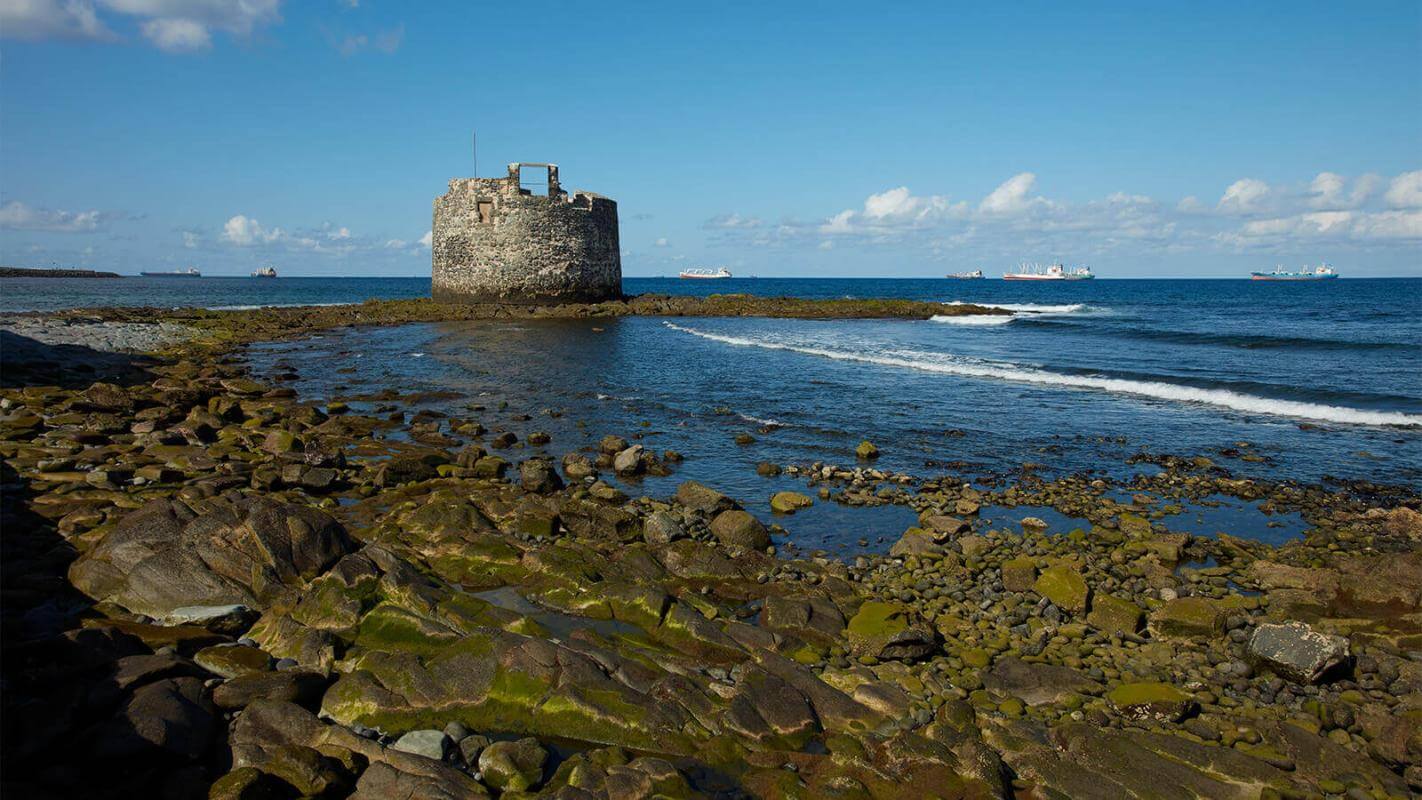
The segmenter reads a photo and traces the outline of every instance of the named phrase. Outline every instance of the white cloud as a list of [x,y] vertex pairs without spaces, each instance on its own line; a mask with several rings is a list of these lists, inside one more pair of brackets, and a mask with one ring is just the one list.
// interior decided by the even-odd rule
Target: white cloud
[[334,45],[340,54],[347,57],[355,55],[363,51],[372,50],[387,54],[392,54],[398,51],[403,42],[405,25],[401,24],[394,28],[382,31],[378,31],[372,35],[364,33],[354,34],[349,34],[343,37]]
[[703,226],[709,229],[745,229],[758,228],[763,224],[761,219],[754,217],[744,217],[737,213],[730,213],[711,218]]
[[1365,174],[1354,180],[1352,191],[1347,191],[1347,178],[1334,172],[1321,172],[1312,181],[1307,192],[1309,207],[1321,209],[1347,209],[1360,207],[1373,195],[1381,181],[1379,176],[1372,174]]
[[1399,174],[1390,183],[1384,198],[1388,204],[1396,208],[1417,208],[1422,207],[1422,170]]
[[7,38],[35,40],[44,39],[87,39],[104,40],[114,38],[114,34],[98,17],[93,4],[88,0],[0,0],[0,36]]
[[208,49],[211,45],[211,36],[207,27],[200,23],[187,19],[170,19],[165,18],[152,20],[142,23],[141,29],[145,37],[161,50],[171,53],[186,53]]
[[666,248],[670,246],[669,241],[666,237],[662,237],[655,240],[654,246],[660,248]]
[[1260,180],[1249,178],[1244,178],[1236,181],[1227,188],[1216,206],[1223,211],[1244,214],[1255,213],[1262,210],[1264,200],[1269,196],[1271,190],[1268,184]]
[[240,214],[227,219],[221,236],[222,240],[238,246],[250,246],[260,244],[269,244],[282,239],[287,235],[281,228],[265,228],[256,220]]
[[0,35],[7,38],[44,39],[56,38],[106,40],[120,38],[111,27],[116,23],[131,22],[142,36],[159,49],[172,53],[190,53],[209,49],[213,31],[223,31],[235,37],[249,37],[257,28],[280,22],[281,0],[0,0]]
[[182,231],[184,249],[194,249],[198,247],[202,240],[201,235],[194,231]]
[[878,194],[870,195],[864,203],[864,215],[871,219],[880,219],[904,216],[912,214],[922,206],[924,202],[922,198],[914,197],[906,186],[901,186]]
[[37,209],[19,201],[12,201],[0,207],[0,228],[4,229],[72,233],[79,233],[97,230],[106,215],[96,210],[77,212],[59,210]]
[[432,231],[428,231],[419,239],[419,243],[423,248],[428,249],[432,247]]
[[979,211],[991,214],[1009,214],[1020,213],[1043,201],[1043,198],[1028,198],[1029,194],[1036,182],[1035,174],[1028,172],[1022,172],[1008,179],[991,192],[980,204]]

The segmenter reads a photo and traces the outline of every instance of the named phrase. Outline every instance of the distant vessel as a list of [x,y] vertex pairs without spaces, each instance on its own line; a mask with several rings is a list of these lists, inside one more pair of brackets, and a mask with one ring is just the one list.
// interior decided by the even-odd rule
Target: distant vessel
[[722,267],[716,270],[706,269],[690,269],[684,270],[679,273],[679,277],[683,279],[723,279],[732,277],[731,272],[724,267]]
[[951,279],[961,279],[965,280],[980,279],[984,279],[984,274],[981,269],[969,272],[951,273],[946,275],[945,277]]
[[251,273],[251,277],[264,278],[277,278],[277,272],[273,266],[268,265],[260,268]]
[[1251,272],[1251,279],[1258,281],[1310,281],[1335,279],[1339,277],[1338,273],[1325,263],[1321,263],[1319,266],[1311,268],[1306,267],[1299,271],[1286,270],[1281,266],[1277,266],[1272,272]]
[[191,267],[185,270],[177,270],[165,272],[149,271],[143,271],[139,274],[144,277],[171,277],[194,278],[200,278],[202,273],[195,267]]
[[1089,280],[1095,277],[1089,268],[1085,266],[1070,268],[1066,268],[1059,261],[1046,267],[1036,264],[1028,264],[1024,261],[1016,272],[1004,273],[1003,280],[1069,281],[1074,280]]

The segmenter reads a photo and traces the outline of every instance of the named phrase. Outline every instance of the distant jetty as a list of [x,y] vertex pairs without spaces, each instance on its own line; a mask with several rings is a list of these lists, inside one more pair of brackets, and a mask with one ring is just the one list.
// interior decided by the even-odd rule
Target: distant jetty
[[100,271],[85,269],[52,269],[34,268],[0,267],[0,278],[121,278],[119,274],[112,272]]

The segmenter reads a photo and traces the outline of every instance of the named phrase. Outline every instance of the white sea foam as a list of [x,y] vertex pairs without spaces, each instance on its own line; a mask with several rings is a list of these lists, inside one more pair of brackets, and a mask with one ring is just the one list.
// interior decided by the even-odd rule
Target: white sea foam
[[353,302],[330,302],[326,303],[285,303],[209,306],[204,309],[209,310],[234,311],[255,310],[269,308],[328,307],[354,305],[359,305]]
[[738,412],[737,416],[745,421],[765,426],[785,427],[786,424],[772,418],[760,418],[750,415]]
[[972,305],[1021,313],[1044,314],[1070,314],[1085,311],[1089,308],[1085,303],[1063,304],[996,304],[959,301],[950,301],[943,304],[953,306]]
[[929,319],[933,322],[964,326],[998,326],[1010,323],[1015,319],[1015,315],[959,315],[955,316],[941,315],[935,315]]
[[1180,402],[1204,404],[1242,412],[1299,418],[1332,423],[1422,427],[1422,415],[1399,412],[1376,411],[1255,396],[1224,389],[1210,389],[1158,381],[1146,381],[1085,375],[1070,375],[1003,362],[997,363],[961,359],[948,355],[900,351],[892,355],[842,351],[711,333],[665,321],[666,326],[678,331],[725,344],[795,352],[843,361],[876,364],[946,374],[1003,380],[1026,384],[1094,390]]

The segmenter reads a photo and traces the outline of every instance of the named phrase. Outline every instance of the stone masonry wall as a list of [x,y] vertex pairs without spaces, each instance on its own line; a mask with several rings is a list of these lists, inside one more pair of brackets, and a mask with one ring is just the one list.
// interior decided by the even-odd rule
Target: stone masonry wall
[[519,189],[520,164],[510,164],[508,177],[451,179],[448,192],[434,201],[432,240],[432,295],[439,302],[490,302],[513,303],[592,302],[618,297],[621,293],[620,249],[616,203],[608,198],[580,190],[569,196],[558,184],[557,167],[549,166],[549,195],[535,194]]

